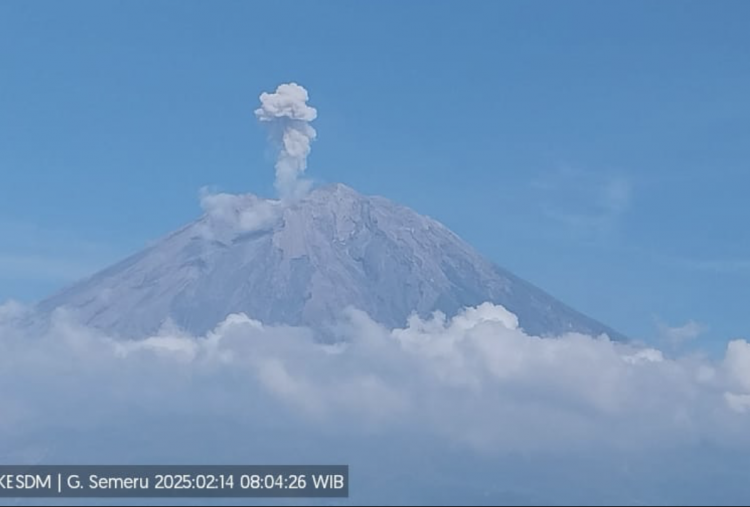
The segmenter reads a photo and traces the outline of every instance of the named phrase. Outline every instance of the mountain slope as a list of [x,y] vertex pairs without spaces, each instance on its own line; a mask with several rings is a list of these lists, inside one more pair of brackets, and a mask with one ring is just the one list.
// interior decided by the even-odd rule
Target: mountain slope
[[[489,262],[440,223],[381,197],[364,196],[343,185],[332,185],[316,189],[304,199],[279,211],[279,216],[264,228],[242,233],[208,215],[166,237],[149,248],[38,304],[45,313],[62,306],[72,309],[83,322],[121,336],[140,337],[157,330],[168,318],[191,333],[205,333],[231,313],[243,312],[260,321],[323,328],[350,305],[365,311],[375,320],[387,326],[402,326],[412,311],[424,316],[438,309],[451,316],[462,307],[489,301],[503,305],[518,316],[521,326],[532,334],[558,334],[569,331],[620,336],[601,324],[569,308],[537,288]],[[248,207],[259,200],[248,196]]]

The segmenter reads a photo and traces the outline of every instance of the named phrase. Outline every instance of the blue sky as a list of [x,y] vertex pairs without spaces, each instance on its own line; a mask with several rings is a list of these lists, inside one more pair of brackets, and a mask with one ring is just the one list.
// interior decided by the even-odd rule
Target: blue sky
[[229,192],[273,193],[273,160],[264,131],[252,115],[260,94],[290,80],[305,85],[319,114],[308,174],[320,182],[342,181],[365,193],[383,194],[442,221],[491,258],[571,305],[634,337],[658,340],[659,322],[675,326],[693,320],[705,327],[700,347],[711,349],[750,330],[750,235],[745,233],[750,183],[750,68],[747,2],[482,2],[468,4],[453,2],[8,2],[0,5],[0,297],[31,301],[132,252],[199,215],[198,190],[207,184]]

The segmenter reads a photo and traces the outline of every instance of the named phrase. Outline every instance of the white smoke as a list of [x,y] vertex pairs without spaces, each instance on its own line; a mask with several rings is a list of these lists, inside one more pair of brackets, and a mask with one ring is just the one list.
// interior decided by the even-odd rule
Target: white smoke
[[230,239],[237,234],[271,229],[277,222],[287,204],[307,194],[311,182],[302,178],[307,166],[307,160],[316,132],[310,124],[317,116],[317,110],[307,104],[308,94],[305,88],[295,83],[281,84],[274,93],[264,93],[260,95],[261,107],[254,111],[258,119],[269,124],[271,137],[280,149],[275,167],[276,171],[275,184],[280,200],[263,199],[251,194],[241,195],[211,192],[206,189],[201,189],[200,202],[206,216],[200,227],[201,235],[208,239],[219,240]]
[[309,182],[301,178],[307,166],[307,158],[311,149],[311,143],[316,137],[316,131],[310,124],[317,116],[316,109],[308,105],[308,91],[297,83],[280,84],[274,93],[264,93],[260,95],[261,107],[255,110],[255,114],[261,122],[271,123],[271,136],[281,147],[275,167],[276,171],[275,186],[282,200],[293,199],[304,195],[309,189]]
[[280,201],[263,199],[251,194],[240,195],[225,193],[213,193],[204,188],[200,194],[200,204],[206,215],[207,220],[202,221],[198,230],[207,239],[216,240],[229,239],[239,233],[253,232],[271,229],[276,223],[279,217],[280,207]]

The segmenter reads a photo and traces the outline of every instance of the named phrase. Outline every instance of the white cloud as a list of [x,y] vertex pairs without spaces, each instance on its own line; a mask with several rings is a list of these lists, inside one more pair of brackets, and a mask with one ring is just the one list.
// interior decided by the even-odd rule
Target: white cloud
[[678,346],[690,341],[697,339],[701,335],[706,332],[706,326],[703,325],[693,320],[691,320],[680,326],[670,326],[660,321],[657,321],[657,325],[662,338],[670,344],[674,346]]
[[733,340],[728,344],[724,364],[725,369],[731,382],[733,382],[738,389],[750,393],[750,344],[743,340]]
[[565,167],[556,171],[546,173],[534,181],[532,185],[537,193],[536,201],[540,203],[546,217],[565,227],[569,233],[587,239],[597,239],[614,233],[622,218],[630,210],[632,199],[632,184],[630,180],[621,175],[606,171],[592,171]]
[[[376,463],[393,468],[378,451],[392,446],[406,469],[415,465],[410,453],[449,457],[456,449],[482,459],[522,455],[528,457],[598,455],[656,457],[680,449],[704,453],[706,445],[727,450],[750,450],[746,429],[750,410],[750,344],[740,339],[729,344],[724,360],[715,362],[691,356],[671,357],[660,350],[577,334],[548,338],[525,335],[513,314],[492,303],[469,309],[450,319],[439,313],[425,320],[414,315],[403,329],[386,329],[355,308],[346,312],[337,328],[341,343],[321,344],[309,328],[265,325],[245,315],[232,315],[205,336],[192,337],[169,325],[144,340],[121,341],[79,324],[59,310],[47,327],[23,327],[31,311],[16,303],[0,305],[0,453],[27,451],[27,445],[63,446],[65,432],[83,431],[83,440],[106,450],[107,460],[129,459],[144,462],[178,460],[179,453],[194,447],[201,461],[225,461],[237,449],[251,449],[242,460],[298,460],[300,446],[316,450],[306,458],[313,461]],[[331,450],[331,438],[361,449],[357,453]],[[53,454],[56,461],[72,460],[81,449],[76,447]],[[139,435],[153,444],[135,451],[129,443]],[[187,436],[178,444],[170,443],[176,431]],[[482,466],[459,476],[465,481]],[[274,452],[258,457],[264,445]],[[113,428],[122,428],[117,438],[110,437]],[[220,424],[234,429],[208,430]],[[374,437],[373,449],[365,446]]]
[[[239,415],[255,403],[247,396],[259,391],[293,412],[301,422],[363,425],[385,431],[394,426],[413,425],[426,432],[488,449],[531,451],[599,446],[610,447],[659,445],[697,438],[710,439],[716,428],[710,417],[739,411],[750,392],[750,345],[741,340],[730,343],[725,360],[717,365],[689,358],[671,359],[658,350],[616,343],[605,338],[571,334],[554,339],[528,336],[518,326],[516,317],[501,307],[486,303],[449,319],[439,313],[427,320],[413,316],[405,328],[388,330],[357,310],[350,310],[341,326],[346,340],[335,347],[315,342],[311,329],[268,326],[242,315],[233,315],[204,337],[190,337],[167,325],[155,336],[137,341],[117,341],[75,323],[65,312],[58,312],[44,336],[31,336],[19,326],[17,316],[25,311],[16,304],[0,306],[0,362],[2,379],[22,385],[25,377],[48,383],[48,395],[88,399],[85,386],[67,393],[57,393],[56,376],[67,370],[77,372],[65,382],[127,383],[127,392],[149,379],[170,378],[163,396],[191,398],[190,384],[174,387],[175,380],[185,375],[204,375],[233,402]],[[5,406],[29,406],[17,413],[39,414],[34,397],[20,391],[11,401],[5,392]],[[161,385],[158,380],[148,387],[154,398],[160,398]],[[244,385],[232,384],[234,374],[255,379]]]
[[7,323],[6,324],[16,323],[24,317],[30,314],[30,309],[21,303],[12,300],[0,305],[0,323]]
[[725,398],[728,405],[731,409],[739,413],[747,413],[750,409],[750,394],[738,394],[727,392],[725,394]]

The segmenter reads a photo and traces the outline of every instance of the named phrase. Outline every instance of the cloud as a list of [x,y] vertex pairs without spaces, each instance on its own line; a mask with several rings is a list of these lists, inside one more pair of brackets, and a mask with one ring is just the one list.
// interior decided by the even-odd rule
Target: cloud
[[730,380],[737,388],[750,393],[750,344],[743,340],[735,340],[728,343],[727,351],[724,362],[724,366]]
[[[341,341],[333,345],[317,343],[310,329],[265,325],[244,315],[232,315],[206,336],[192,337],[167,325],[154,336],[135,341],[116,340],[76,323],[65,311],[57,311],[46,333],[32,335],[20,325],[18,316],[30,311],[16,304],[0,306],[0,381],[4,387],[1,406],[12,407],[12,417],[0,421],[0,440],[25,429],[56,424],[97,424],[97,418],[134,404],[151,413],[161,413],[164,403],[182,415],[225,400],[219,411],[241,420],[262,404],[268,417],[275,413],[306,428],[366,428],[383,434],[407,427],[472,448],[502,452],[542,452],[589,449],[649,449],[679,445],[702,440],[750,444],[744,433],[732,429],[733,415],[747,410],[750,393],[750,344],[741,340],[730,343],[724,361],[715,364],[689,357],[670,358],[659,350],[612,342],[607,338],[570,334],[553,339],[526,335],[519,327],[515,316],[500,306],[486,303],[449,319],[439,313],[426,320],[413,315],[405,328],[387,329],[361,312],[350,308],[338,326]],[[54,419],[48,409],[63,405],[77,408]],[[9,385],[26,386],[10,391]]]
[[10,300],[1,305],[0,306],[0,323],[4,323],[5,325],[18,324],[19,320],[27,316],[32,311],[28,307],[16,301]]
[[571,233],[585,239],[598,239],[611,234],[615,231],[620,221],[630,208],[632,200],[632,183],[624,176],[603,171],[596,172],[566,167],[537,178],[532,184],[537,193],[537,201],[542,204],[542,208],[547,218],[554,220],[558,225],[562,225]]
[[657,321],[657,325],[662,338],[675,347],[690,341],[694,340],[707,331],[707,327],[693,320],[690,320],[681,326],[672,327],[660,321]]
[[270,124],[272,138],[279,146],[279,153],[276,165],[276,188],[282,200],[298,198],[309,190],[309,182],[300,178],[307,168],[307,158],[311,149],[311,143],[316,139],[316,131],[310,124],[317,116],[317,110],[307,104],[309,97],[306,89],[296,83],[280,84],[274,93],[261,93],[260,98],[261,106],[254,112],[260,121]]
[[[701,481],[702,470],[683,470],[687,463],[708,463],[714,481],[735,484],[727,454],[750,452],[750,439],[746,430],[750,415],[750,344],[743,340],[731,341],[723,359],[715,361],[689,355],[673,356],[657,349],[578,334],[547,338],[525,334],[514,315],[502,307],[487,303],[463,311],[451,319],[438,312],[429,318],[411,317],[403,328],[384,327],[359,310],[347,309],[334,329],[337,341],[321,343],[308,328],[267,325],[243,314],[231,315],[204,336],[191,336],[167,323],[159,332],[140,340],[119,340],[78,323],[66,310],[58,310],[46,326],[29,326],[34,310],[14,302],[0,306],[0,456],[37,455],[40,448],[49,450],[48,460],[59,462],[164,463],[304,462],[351,463],[361,501],[385,499],[391,503],[418,503],[445,485],[444,493],[464,500],[474,494],[500,502],[507,490],[487,490],[487,483],[523,493],[544,491],[546,501],[576,498],[576,489],[561,484],[578,484],[600,474],[601,493],[640,491],[645,502],[675,498],[676,488],[663,497],[669,468],[676,477]],[[645,485],[656,472],[662,488],[646,494]],[[402,485],[384,491],[378,477]],[[623,472],[619,464],[633,462],[638,472]],[[562,483],[558,479],[563,469],[571,472]]]

